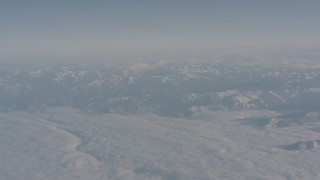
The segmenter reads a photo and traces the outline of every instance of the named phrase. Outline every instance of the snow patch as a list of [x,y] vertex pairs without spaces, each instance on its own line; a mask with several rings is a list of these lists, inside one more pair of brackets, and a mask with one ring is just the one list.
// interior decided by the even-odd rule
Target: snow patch
[[293,144],[291,144],[283,146],[283,147],[285,150],[294,151],[305,151],[318,150],[320,147],[320,140],[314,140],[310,141],[300,141]]

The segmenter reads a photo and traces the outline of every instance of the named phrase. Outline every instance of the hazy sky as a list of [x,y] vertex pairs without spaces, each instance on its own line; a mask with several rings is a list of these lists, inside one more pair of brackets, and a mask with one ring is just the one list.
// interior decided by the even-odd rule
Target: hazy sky
[[285,45],[306,45],[311,46],[320,42],[320,0],[160,0],[147,0],[143,1],[135,0],[22,0],[0,0],[0,54],[5,55],[29,54],[33,55],[86,54],[117,52],[136,52],[159,51],[194,50],[209,49],[227,46],[239,47],[244,46]]

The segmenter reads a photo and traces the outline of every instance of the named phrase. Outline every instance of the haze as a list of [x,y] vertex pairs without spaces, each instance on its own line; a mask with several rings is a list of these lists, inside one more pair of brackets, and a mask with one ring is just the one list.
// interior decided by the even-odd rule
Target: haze
[[41,59],[50,58],[75,57],[93,56],[100,58],[107,54],[114,53],[136,53],[157,52],[163,53],[187,51],[202,51],[218,49],[230,49],[234,51],[253,49],[264,49],[317,48],[320,40],[320,26],[317,20],[320,16],[319,1],[311,0],[302,1],[294,0],[288,1],[284,0],[256,1],[251,0],[233,1],[208,1],[204,0],[198,1],[183,0],[167,1],[101,1],[97,0],[93,1],[75,0],[64,1],[60,0],[54,1],[23,1],[1,1],[0,12],[1,27],[0,32],[0,53],[2,58],[37,57]]

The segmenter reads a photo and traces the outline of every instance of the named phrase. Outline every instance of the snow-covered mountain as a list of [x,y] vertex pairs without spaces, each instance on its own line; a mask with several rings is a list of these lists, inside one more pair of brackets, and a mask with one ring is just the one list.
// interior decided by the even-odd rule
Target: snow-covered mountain
[[191,64],[156,63],[139,63],[121,67],[94,66],[57,63],[51,64],[34,64],[0,63],[0,179],[21,180],[47,179],[52,180],[85,180],[89,179],[134,180],[224,179],[245,180],[252,179],[281,180],[319,179],[320,127],[320,72],[318,68],[313,68],[286,66],[240,65],[220,63],[216,64],[207,63]]
[[316,68],[276,67],[253,65],[236,65],[203,63],[199,64],[181,64],[165,63],[149,64],[143,63],[135,64],[125,67],[89,66],[65,64],[42,64],[44,65],[2,63],[0,69],[0,94],[1,98],[0,105],[2,110],[16,109],[23,110],[46,106],[69,106],[95,112],[108,112],[124,114],[138,114],[150,112],[165,116],[190,116],[193,112],[212,110],[240,110],[265,108],[278,111],[292,109],[315,110],[320,106],[320,71]]

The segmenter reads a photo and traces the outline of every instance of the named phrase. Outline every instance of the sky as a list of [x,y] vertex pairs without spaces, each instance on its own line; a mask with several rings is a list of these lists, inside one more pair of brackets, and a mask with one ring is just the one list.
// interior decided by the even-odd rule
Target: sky
[[163,0],[159,1],[149,0],[51,0],[1,0],[0,11],[0,56],[21,56],[25,55],[44,56],[50,56],[112,53],[131,52],[164,52],[208,50],[218,48],[231,47],[236,49],[243,47],[276,47],[281,46],[285,47],[295,46],[308,47],[319,46],[320,34],[320,25],[319,21],[320,13],[320,1],[316,0],[199,0]]

